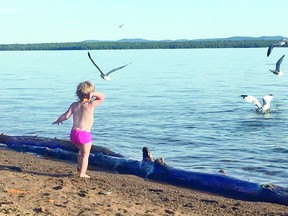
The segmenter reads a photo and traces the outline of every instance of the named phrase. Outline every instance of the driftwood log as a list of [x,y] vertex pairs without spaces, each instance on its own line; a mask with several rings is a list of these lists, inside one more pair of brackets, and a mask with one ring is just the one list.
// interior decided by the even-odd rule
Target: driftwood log
[[[144,178],[158,181],[189,188],[200,190],[243,200],[275,203],[288,206],[288,188],[281,187],[271,184],[260,184],[242,180],[221,173],[213,174],[188,171],[174,168],[164,163],[164,159],[161,158],[154,160],[150,151],[147,147],[143,147],[142,151],[143,157],[142,161],[134,160],[128,158],[120,154],[114,152],[104,147],[93,146],[89,160],[89,165],[96,167],[123,174],[132,174]],[[18,151],[31,152],[41,155],[44,155],[63,160],[76,161],[77,155],[77,149],[68,141],[62,140],[55,138],[48,138],[33,136],[10,136],[2,134],[0,136],[0,143],[5,144],[6,147],[11,148]]]

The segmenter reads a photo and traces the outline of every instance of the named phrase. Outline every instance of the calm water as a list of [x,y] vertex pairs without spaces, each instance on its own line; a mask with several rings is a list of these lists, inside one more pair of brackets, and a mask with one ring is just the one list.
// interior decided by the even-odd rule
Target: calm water
[[[132,61],[132,64],[112,75],[112,80],[108,81],[102,80],[87,56],[87,51],[44,51],[0,52],[1,95],[0,102],[0,131],[10,135],[35,135],[68,139],[71,125],[70,119],[60,126],[50,124],[67,109],[71,102],[75,100],[75,91],[78,83],[85,80],[90,80],[96,85],[96,89],[106,94],[106,101],[95,110],[95,123],[92,131],[95,145],[105,146],[130,158],[141,160],[143,146],[148,146],[155,158],[164,157],[166,164],[183,169],[211,173],[217,173],[219,169],[225,169],[230,176],[259,183],[272,183],[288,187],[288,130],[288,102],[287,98],[288,76],[276,77],[268,69],[274,69],[276,61],[286,52],[285,48],[274,49],[270,57],[266,58],[266,48],[258,49],[212,49],[168,50],[129,50],[89,51],[104,72]],[[267,93],[274,93],[274,98],[271,107],[275,111],[267,115],[259,115],[251,110],[255,107],[239,98],[240,94],[250,94],[260,99]],[[282,69],[288,73],[287,59],[283,60]]]

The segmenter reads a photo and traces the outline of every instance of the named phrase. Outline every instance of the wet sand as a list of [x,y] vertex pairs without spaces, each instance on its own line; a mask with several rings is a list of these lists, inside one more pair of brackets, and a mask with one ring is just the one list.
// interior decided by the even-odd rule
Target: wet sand
[[281,205],[262,202],[251,202],[233,199],[188,189],[150,181],[135,176],[111,173],[90,167],[88,173],[92,179],[80,179],[77,175],[76,168],[76,164],[64,161],[60,161],[49,158],[38,157],[33,154],[18,152],[1,147],[0,150],[0,215],[62,215],[67,215],[71,216],[76,215],[113,215],[117,216],[126,215],[202,215],[288,215],[288,207]]

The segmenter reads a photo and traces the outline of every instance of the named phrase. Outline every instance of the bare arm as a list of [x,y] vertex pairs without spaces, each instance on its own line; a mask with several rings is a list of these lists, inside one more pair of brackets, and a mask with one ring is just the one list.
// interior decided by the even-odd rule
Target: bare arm
[[91,101],[90,103],[95,107],[97,106],[104,101],[105,97],[106,96],[102,93],[98,92],[91,92],[90,95],[90,101]]
[[72,114],[72,103],[69,108],[66,112],[59,116],[57,120],[52,123],[53,124],[57,124],[59,125],[60,123],[63,124],[63,121],[67,120]]

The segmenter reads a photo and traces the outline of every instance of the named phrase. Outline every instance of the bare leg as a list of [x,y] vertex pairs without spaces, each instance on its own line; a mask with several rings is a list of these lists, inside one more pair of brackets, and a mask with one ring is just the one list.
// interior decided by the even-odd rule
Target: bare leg
[[79,164],[80,172],[79,176],[85,178],[90,178],[90,176],[86,174],[86,173],[88,166],[90,151],[91,150],[92,142],[90,142],[83,145],[77,145],[80,150]]
[[77,156],[77,171],[80,172],[80,171],[81,163],[80,165],[81,161],[81,155],[80,148]]

